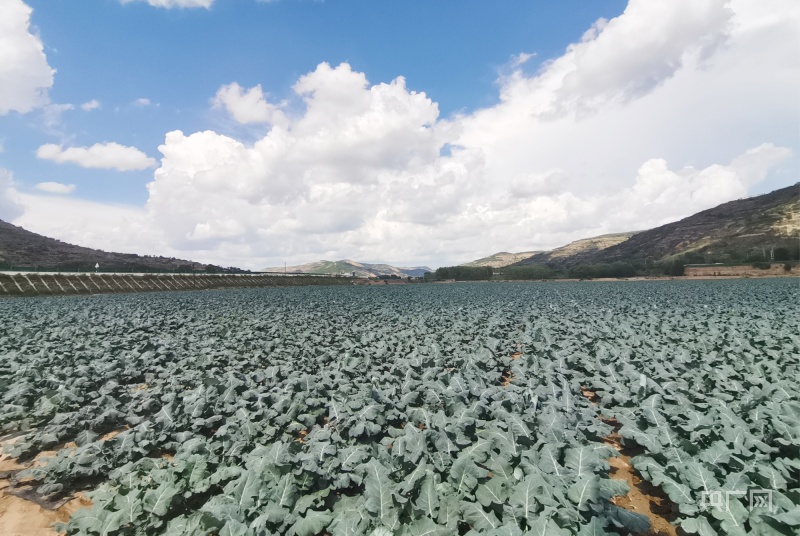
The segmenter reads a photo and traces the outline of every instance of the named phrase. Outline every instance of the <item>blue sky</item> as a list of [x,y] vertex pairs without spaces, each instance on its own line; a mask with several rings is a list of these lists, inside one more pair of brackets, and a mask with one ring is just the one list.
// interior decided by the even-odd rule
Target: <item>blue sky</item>
[[641,1],[514,2],[233,0],[88,0],[80,2],[1,0],[0,11],[7,37],[0,44],[16,56],[0,75],[0,182],[0,217],[51,236],[102,249],[165,254],[251,268],[328,258],[438,265],[466,261],[498,251],[552,248],[576,238],[655,226],[729,200],[796,183],[798,172],[798,7],[788,0],[685,0],[658,6]]

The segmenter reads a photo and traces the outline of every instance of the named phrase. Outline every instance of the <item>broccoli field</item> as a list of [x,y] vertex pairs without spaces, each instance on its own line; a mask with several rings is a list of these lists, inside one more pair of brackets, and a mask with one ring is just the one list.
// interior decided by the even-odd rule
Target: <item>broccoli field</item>
[[0,300],[0,434],[8,454],[23,462],[48,449],[58,452],[43,463],[8,476],[13,489],[52,503],[85,489],[94,506],[77,511],[62,529],[69,535],[287,535],[378,536],[647,534],[649,517],[623,506],[629,485],[616,477],[609,461],[621,454],[607,440],[612,435],[634,455],[630,461],[638,477],[667,497],[668,519],[688,535],[795,535],[800,525],[800,314],[797,279],[762,280],[472,284],[260,289]]

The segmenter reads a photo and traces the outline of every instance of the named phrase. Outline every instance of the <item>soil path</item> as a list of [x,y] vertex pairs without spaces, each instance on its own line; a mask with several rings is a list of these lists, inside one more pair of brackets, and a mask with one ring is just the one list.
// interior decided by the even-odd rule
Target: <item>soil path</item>
[[[631,458],[645,452],[641,447],[627,447],[622,445],[618,431],[621,426],[614,418],[603,418],[603,421],[614,428],[613,433],[602,439],[604,443],[620,454],[607,460],[611,467],[610,476],[615,479],[623,480],[628,484],[629,490],[626,495],[612,498],[611,502],[624,509],[641,514],[647,517],[651,525],[650,531],[643,533],[633,533],[634,536],[681,536],[685,533],[671,523],[676,519],[677,508],[661,489],[643,480],[638,472],[630,462]],[[595,405],[598,400],[597,393],[582,388],[581,393]]]
[[[16,475],[21,471],[31,467],[44,465],[47,459],[55,455],[57,451],[49,451],[41,452],[29,463],[21,464],[3,452],[3,447],[10,442],[0,442],[0,536],[58,536],[59,534],[53,527],[54,522],[66,523],[75,511],[81,508],[87,508],[91,506],[92,502],[81,493],[77,493],[71,498],[53,510],[47,509],[36,503],[18,496],[13,493],[18,490],[29,489],[25,484],[24,480],[17,482]],[[64,445],[68,448],[75,445]]]

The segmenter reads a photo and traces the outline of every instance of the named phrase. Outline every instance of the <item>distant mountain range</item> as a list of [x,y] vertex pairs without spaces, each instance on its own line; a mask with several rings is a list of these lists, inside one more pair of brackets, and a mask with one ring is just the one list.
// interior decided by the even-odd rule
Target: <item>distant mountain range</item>
[[262,272],[284,272],[319,274],[336,274],[351,275],[355,273],[356,277],[363,277],[396,276],[402,278],[409,277],[421,277],[425,272],[433,271],[426,266],[405,268],[392,266],[387,264],[371,264],[348,260],[330,261],[322,260],[306,264],[293,266],[264,268]]
[[596,237],[578,240],[561,247],[548,251],[536,251],[516,253],[509,253],[503,252],[461,265],[478,267],[487,266],[495,268],[500,268],[516,264],[528,264],[531,259],[536,264],[545,264],[557,259],[568,259],[580,254],[595,252],[623,242],[633,236],[635,232],[608,234]]
[[474,267],[486,267],[499,268],[507,266],[528,258],[542,251],[529,251],[527,252],[514,253],[506,252],[499,252],[487,257],[482,258],[477,260],[462,264],[461,266]]
[[698,213],[678,221],[645,231],[611,234],[580,240],[547,252],[539,252],[503,265],[487,264],[496,260],[512,260],[516,254],[503,253],[468,263],[462,266],[509,266],[544,265],[558,269],[581,265],[627,262],[642,263],[678,260],[689,262],[748,262],[771,259],[770,251],[781,250],[796,258],[800,241],[800,183],[765,194],[732,201]]
[[583,258],[590,257],[601,251],[624,242],[628,240],[638,232],[626,232],[622,233],[606,234],[595,237],[578,240],[561,247],[545,252],[539,252],[524,259],[521,259],[512,264],[524,265],[531,264],[571,264],[578,261]]
[[95,265],[99,264],[101,270],[140,271],[172,271],[176,270],[223,271],[221,267],[173,258],[107,252],[70,244],[34,233],[4,221],[0,220],[0,270],[12,268],[33,268],[59,270],[94,270]]

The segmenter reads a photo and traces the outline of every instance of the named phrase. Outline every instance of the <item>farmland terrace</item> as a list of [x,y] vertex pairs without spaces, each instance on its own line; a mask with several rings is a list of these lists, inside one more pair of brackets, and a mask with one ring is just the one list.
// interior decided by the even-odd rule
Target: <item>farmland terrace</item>
[[45,272],[19,272],[17,273],[0,273],[0,297],[5,296],[67,295],[86,294],[137,293],[142,292],[236,288],[273,287],[319,285],[353,285],[353,278],[301,274],[176,274],[118,273],[67,273]]

